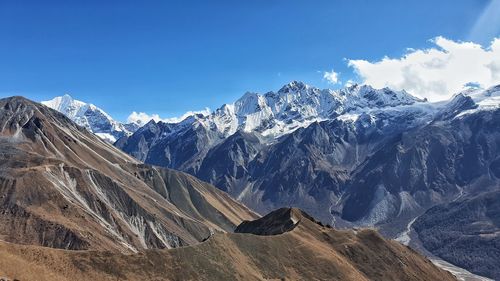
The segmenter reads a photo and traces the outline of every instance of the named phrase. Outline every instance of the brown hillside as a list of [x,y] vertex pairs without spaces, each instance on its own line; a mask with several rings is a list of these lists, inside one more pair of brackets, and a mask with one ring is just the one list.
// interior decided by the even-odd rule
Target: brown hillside
[[215,232],[232,231],[242,220],[256,218],[256,214],[214,187],[185,174],[142,164],[80,127],[58,112],[19,96],[0,100],[0,239],[9,242],[76,250],[111,250],[125,252],[136,252],[142,249],[157,248],[169,248],[198,243]]
[[[144,252],[130,255],[91,251],[70,251],[0,243],[0,250],[3,254],[0,258],[0,275],[21,280],[193,280],[411,280],[441,281],[455,280],[451,274],[436,267],[428,260],[412,250],[396,242],[383,239],[378,233],[372,230],[352,231],[339,231],[319,225],[297,209],[282,209],[269,216],[279,218],[278,222],[296,221],[296,226],[291,231],[269,236],[261,236],[247,233],[217,234],[203,243],[197,245],[167,250],[148,250]],[[284,213],[292,215],[288,219]]]

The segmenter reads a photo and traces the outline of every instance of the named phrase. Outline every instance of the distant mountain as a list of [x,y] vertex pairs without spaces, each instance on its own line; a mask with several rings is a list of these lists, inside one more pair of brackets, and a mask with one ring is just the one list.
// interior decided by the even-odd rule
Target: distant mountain
[[184,173],[146,165],[134,159],[75,123],[59,112],[21,97],[12,97],[0,100],[0,240],[8,242],[74,250],[105,250],[128,253],[157,248],[171,248],[196,244],[217,232],[232,231],[241,221],[256,218],[256,214],[214,187]]
[[347,180],[349,172],[359,164],[385,140],[400,132],[431,120],[435,109],[424,100],[418,99],[403,91],[395,91],[356,85],[340,90],[322,90],[294,81],[282,87],[279,91],[264,94],[248,93],[234,103],[224,105],[208,116],[195,115],[175,124],[152,121],[130,136],[117,141],[116,146],[138,159],[147,163],[183,170],[210,182],[258,211],[267,212],[279,207],[291,205],[300,207],[327,222],[332,219],[329,209],[336,202],[343,191],[340,187]]
[[[0,265],[9,264],[0,268],[0,275],[21,280],[140,280],[148,279],[153,280],[329,280],[366,281],[370,280],[446,281],[456,280],[450,273],[436,267],[428,260],[414,251],[394,241],[383,239],[375,230],[339,231],[320,225],[301,210],[285,208],[271,213],[259,220],[244,222],[244,227],[240,224],[238,233],[215,234],[202,243],[197,245],[168,250],[151,250],[135,254],[123,254],[110,252],[62,251],[9,244],[0,242]],[[266,233],[275,234],[279,235],[266,236]]]
[[119,138],[130,135],[139,128],[139,125],[134,123],[124,124],[116,121],[101,109],[92,104],[73,99],[71,96],[66,94],[67,95],[60,96],[48,101],[42,101],[41,103],[64,114],[77,124],[84,127],[107,141],[113,143]]
[[197,118],[190,121],[215,131],[221,136],[226,137],[232,135],[237,131],[252,132],[257,132],[271,141],[275,138],[289,133],[301,127],[306,127],[312,123],[336,117],[351,112],[356,112],[360,110],[389,107],[412,104],[422,101],[403,91],[399,92],[387,89],[377,90],[367,86],[361,86],[355,85],[348,88],[336,91],[327,89],[323,90],[309,86],[301,82],[294,81],[284,86],[277,92],[269,92],[263,95],[248,92],[235,102],[231,104],[225,104],[210,115]]

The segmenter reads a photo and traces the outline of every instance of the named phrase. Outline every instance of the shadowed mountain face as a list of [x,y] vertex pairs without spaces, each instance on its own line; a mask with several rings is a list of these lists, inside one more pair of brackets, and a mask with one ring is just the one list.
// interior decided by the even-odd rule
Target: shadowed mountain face
[[[450,273],[437,268],[428,260],[412,250],[394,241],[384,240],[375,230],[339,231],[325,227],[312,220],[310,216],[297,209],[280,209],[258,220],[244,223],[238,227],[240,233],[217,233],[201,244],[169,250],[149,250],[139,254],[128,255],[97,252],[64,251],[0,243],[0,276],[6,276],[23,280],[32,280],[34,275],[39,281],[50,280],[140,280],[146,278],[150,280],[357,280],[437,280],[441,281],[456,280]],[[289,229],[290,222],[295,226]]]
[[256,218],[255,214],[217,189],[186,174],[142,164],[80,127],[58,112],[19,96],[0,100],[0,239],[11,242],[77,250],[93,249],[132,252],[149,248],[169,248],[198,243],[215,232],[232,231],[242,220]]
[[416,220],[413,225],[420,239],[425,247],[440,257],[464,268],[468,268],[472,272],[498,280],[500,279],[500,229],[500,191],[495,191],[482,194],[475,197],[437,206],[432,208]]
[[347,188],[342,216],[346,220],[353,221],[362,220],[374,223],[382,222],[388,218],[400,217],[436,204],[449,201],[458,196],[469,196],[490,190],[498,189],[500,183],[496,168],[500,155],[500,110],[480,112],[445,121],[437,120],[426,126],[402,134],[369,157],[353,174]]
[[259,235],[275,235],[282,234],[289,231],[293,230],[299,223],[303,216],[312,221],[314,221],[314,219],[297,209],[287,208],[281,208],[257,220],[251,221],[245,221],[240,224],[235,230],[236,233],[249,233]]

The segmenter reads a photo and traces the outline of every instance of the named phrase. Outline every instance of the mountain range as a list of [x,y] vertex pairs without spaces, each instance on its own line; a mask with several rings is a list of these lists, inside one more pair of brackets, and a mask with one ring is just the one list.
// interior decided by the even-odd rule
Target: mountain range
[[374,229],[336,230],[321,223],[300,209],[282,208],[272,212],[262,218],[222,191],[187,174],[142,163],[129,156],[53,109],[20,97],[0,99],[0,195],[0,278],[4,280],[187,280],[267,280],[456,280],[452,274],[437,267],[423,256],[396,241],[386,240]]
[[[291,82],[275,93],[270,92],[263,95],[248,93],[234,103],[223,106],[207,116],[194,115],[176,124],[151,121],[131,135],[118,140],[115,145],[136,158],[147,163],[185,171],[213,184],[259,212],[265,213],[277,207],[298,206],[327,223],[344,222],[366,225],[379,224],[393,218],[395,211],[398,216],[413,215],[433,204],[448,200],[460,192],[455,185],[463,186],[473,178],[464,178],[462,173],[445,178],[446,186],[435,186],[441,178],[432,178],[419,183],[420,175],[408,183],[403,175],[410,172],[410,163],[399,168],[391,178],[377,174],[375,181],[367,181],[366,177],[381,169],[380,165],[389,165],[391,160],[400,161],[398,147],[420,145],[408,142],[417,137],[425,138],[425,131],[437,130],[455,133],[455,126],[468,126],[461,123],[487,112],[494,112],[498,89],[493,88],[483,92],[479,90],[460,93],[449,102],[431,103],[414,97],[407,93],[356,85],[340,90],[322,90],[297,82]],[[408,162],[415,162],[414,155],[404,154]],[[421,163],[421,173],[426,173],[427,163]],[[453,136],[452,142],[462,141],[461,136]],[[436,175],[427,175],[439,177],[443,171],[435,171]],[[407,140],[406,135],[416,134]],[[424,193],[414,198],[420,190]],[[448,168],[437,165],[436,169]]]
[[182,170],[214,185],[263,215],[279,207],[299,207],[325,223],[340,227],[376,226],[385,236],[399,239],[411,222],[434,206],[473,197],[481,193],[498,190],[500,176],[498,172],[500,128],[500,86],[483,89],[468,89],[443,102],[430,102],[414,97],[407,92],[373,88],[365,85],[356,85],[338,90],[322,90],[297,82],[290,82],[278,91],[264,94],[248,93],[234,103],[224,105],[208,116],[194,115],[176,124],[151,121],[131,135],[119,139],[115,145],[135,158],[150,164]]
[[[133,135],[119,139],[115,145],[141,161],[185,171],[214,184],[257,211],[265,213],[277,207],[292,205],[302,208],[327,222],[333,217],[328,213],[332,202],[339,200],[341,191],[334,190],[347,178],[347,174],[370,153],[371,149],[388,137],[410,126],[415,126],[429,115],[425,102],[405,92],[397,92],[387,89],[377,90],[367,86],[354,86],[337,91],[316,89],[299,82],[291,82],[275,93],[270,92],[263,95],[248,93],[234,103],[223,106],[207,116],[192,116],[177,124],[150,121]],[[327,136],[314,136],[329,124],[335,130],[325,128]],[[362,135],[357,139],[347,139],[349,133]],[[376,118],[380,121],[379,128],[372,129]],[[392,119],[391,124],[382,124],[381,119]],[[401,109],[414,105],[407,111]],[[348,147],[354,147],[354,151],[349,151]],[[363,146],[358,141],[368,144]]]
[[[485,193],[498,190],[500,176],[498,172],[500,128],[500,86],[483,89],[468,89],[443,102],[429,102],[415,97],[404,91],[394,91],[388,88],[376,89],[366,85],[355,85],[338,90],[320,89],[295,81],[282,87],[279,91],[262,94],[247,93],[233,103],[224,105],[208,115],[195,114],[177,123],[168,123],[151,121],[134,132],[118,139],[115,145],[135,158],[150,164],[184,171],[212,184],[259,213],[264,214],[281,207],[299,207],[325,223],[340,227],[375,226],[387,237],[394,238],[407,244],[406,232],[424,219],[436,223],[442,214],[430,211],[435,207],[439,210],[447,209],[446,204],[465,201]],[[479,243],[490,253],[480,259],[464,255],[452,258],[441,249],[462,243],[466,235],[482,236],[481,232],[456,235],[438,247],[429,245],[427,238],[442,234],[446,230],[426,224],[426,228],[416,228],[424,246],[438,256],[480,274],[494,278],[500,271],[473,265],[487,259],[490,265],[496,263],[496,251],[488,251],[499,234],[494,231],[490,233],[488,243]],[[421,229],[436,230],[432,234]]]

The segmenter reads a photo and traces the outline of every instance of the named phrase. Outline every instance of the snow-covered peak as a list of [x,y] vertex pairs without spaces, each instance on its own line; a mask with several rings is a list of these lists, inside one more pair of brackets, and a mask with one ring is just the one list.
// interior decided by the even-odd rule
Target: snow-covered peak
[[111,116],[101,109],[92,104],[77,100],[67,94],[64,95],[56,97],[50,100],[40,102],[43,104],[62,113],[79,125],[84,127],[109,142],[114,142],[119,138],[126,135],[129,135],[139,127],[133,124],[122,124],[114,120]]
[[476,89],[472,89],[464,94],[471,96],[476,102],[480,102],[486,99],[495,98],[499,97],[500,95],[500,84],[491,87],[485,90]]
[[66,94],[65,95],[56,97],[51,100],[47,101],[42,101],[41,103],[62,113],[66,115],[70,118],[80,115],[86,110],[91,106],[89,104],[73,99],[70,95]]
[[409,105],[418,102],[426,102],[427,100],[418,98],[403,90],[401,91],[395,91],[389,88],[376,89],[368,85],[356,85],[358,84],[339,90],[339,94],[344,97],[351,106],[360,107],[367,107],[371,108],[378,107],[378,108],[390,106]]
[[312,87],[302,82],[298,81],[293,81],[283,86],[278,92],[279,94],[296,93],[306,90],[307,90]]
[[197,120],[207,128],[215,128],[225,136],[232,134],[239,130],[248,131],[256,131],[265,136],[276,137],[287,133],[315,122],[333,118],[352,111],[366,110],[376,108],[392,107],[424,102],[404,91],[393,91],[387,88],[377,89],[364,85],[355,85],[339,90],[321,89],[310,86],[302,82],[292,81],[276,92],[270,92],[263,94],[248,92],[232,104],[225,104],[210,115]]
[[[52,100],[43,102],[44,104],[49,105],[52,107],[63,108],[67,107],[74,103],[75,101],[69,94],[65,94],[62,96],[56,97],[53,99]],[[81,104],[85,104],[83,102],[77,101],[76,100],[77,103]]]
[[469,99],[474,106],[467,108],[458,114],[457,117],[473,113],[480,111],[500,109],[500,85],[496,85],[489,88],[485,90],[480,88],[473,88],[467,89],[455,95],[450,102],[450,106],[459,102],[460,100]]
[[345,123],[357,130],[380,130],[380,133],[395,131],[399,128],[423,125],[432,122],[455,117],[470,110],[486,108],[491,108],[500,104],[500,86],[494,87],[487,90],[463,92],[450,102],[440,102],[432,103],[415,97],[405,91],[395,91],[388,88],[376,89],[367,85],[353,85],[339,90],[321,89],[295,81],[284,85],[280,90],[263,94],[248,92],[234,102],[224,105],[207,115],[201,114],[191,115],[179,122],[169,123],[152,121],[139,130],[151,132],[158,141],[174,140],[195,134],[197,138],[205,139],[207,146],[213,146],[230,136],[238,132],[250,132],[259,134],[264,142],[273,143],[278,137],[291,133],[297,129],[307,127],[313,123],[328,120],[334,120]]

